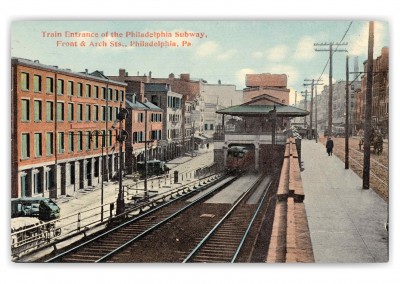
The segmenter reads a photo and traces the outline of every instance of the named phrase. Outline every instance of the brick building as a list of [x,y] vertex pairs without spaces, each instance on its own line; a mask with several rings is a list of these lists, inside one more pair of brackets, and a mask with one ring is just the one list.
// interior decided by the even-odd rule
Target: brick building
[[262,74],[246,74],[246,84],[247,88],[243,89],[243,102],[249,102],[252,98],[257,97],[264,94],[267,94],[278,99],[281,103],[285,104],[289,104],[289,95],[290,91],[287,87],[287,74],[276,74],[264,73]]
[[[104,160],[104,179],[112,178],[116,174],[118,165],[118,153],[112,150],[116,143],[116,131],[111,127],[116,119],[120,105],[124,105],[126,88],[126,84],[111,80],[98,71],[89,74],[87,71],[80,73],[69,70],[42,64],[37,61],[15,58],[11,59],[11,102],[12,156],[11,160],[12,178],[12,197],[29,196],[48,196],[55,198],[60,195],[73,195],[76,190],[91,186],[95,186],[102,181],[102,165]],[[106,142],[102,148],[102,136]],[[102,160],[102,149],[104,153]]]
[[[151,71],[147,76],[146,74],[133,76],[128,74],[125,69],[119,69],[119,76],[108,76],[112,79],[118,81],[128,83],[127,92],[138,94],[138,100],[140,101],[144,98],[145,86],[147,84],[161,84],[168,85],[171,92],[177,93],[182,95],[183,105],[187,101],[194,104],[198,110],[199,121],[204,119],[204,108],[201,106],[204,101],[204,88],[206,81],[199,79],[191,79],[189,73],[181,74],[177,79],[172,72],[167,78],[153,78]],[[204,127],[202,123],[198,123],[196,130],[197,133],[202,133]],[[185,116],[186,109],[183,107],[183,116]]]
[[[376,130],[381,131],[386,136],[388,135],[389,101],[389,51],[388,47],[383,47],[380,56],[373,60],[373,73],[372,100],[372,127]],[[361,79],[361,87],[355,93],[355,107],[353,117],[357,130],[363,129],[365,117],[364,115],[365,111],[365,102],[367,79],[368,62],[364,61],[364,73]]]
[[[126,142],[126,156],[127,172],[130,174],[137,170],[137,162],[145,160],[145,145],[144,141],[152,141],[147,143],[147,160],[157,159],[161,159],[163,155],[162,150],[158,142],[162,139],[163,119],[163,110],[145,99],[144,102],[139,102],[135,94],[127,94],[126,106],[129,113],[126,123],[126,129],[129,134],[128,139]],[[146,119],[147,121],[147,127],[146,124]]]

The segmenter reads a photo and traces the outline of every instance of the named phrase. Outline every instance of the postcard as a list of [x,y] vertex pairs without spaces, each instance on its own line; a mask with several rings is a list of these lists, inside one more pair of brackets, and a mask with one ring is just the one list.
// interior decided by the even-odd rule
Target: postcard
[[10,245],[11,261],[19,263],[266,263],[385,263],[389,261],[389,163],[389,23],[384,21],[352,20],[303,20],[103,21],[21,21],[11,23],[11,238]]

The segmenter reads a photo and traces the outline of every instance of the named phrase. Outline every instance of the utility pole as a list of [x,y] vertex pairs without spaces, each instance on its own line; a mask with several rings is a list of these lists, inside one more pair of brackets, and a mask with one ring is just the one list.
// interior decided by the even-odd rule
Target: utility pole
[[[302,95],[304,92],[305,96],[304,105],[304,110],[308,111],[307,110],[307,99],[308,91],[306,88],[305,92],[301,91]],[[304,115],[304,128],[307,129],[306,115],[305,117]]]
[[349,169],[349,64],[348,66],[349,60],[349,56],[346,56],[346,88],[345,93],[346,91],[346,96],[345,100],[346,104],[345,129],[345,169]]
[[311,81],[311,84],[304,84],[303,83],[304,87],[311,85],[311,95],[310,118],[310,124],[308,134],[308,139],[311,140],[312,132],[312,127],[313,109],[313,97],[314,85],[322,85],[322,83],[317,83],[322,80],[318,79],[319,80],[311,79],[306,79],[303,81],[307,81],[307,82]]
[[328,46],[329,44],[329,49],[315,49],[315,51],[329,51],[329,64],[330,62],[329,71],[329,89],[328,110],[328,136],[332,136],[332,107],[333,96],[332,75],[332,62],[333,50],[333,46],[336,46],[335,52],[347,52],[347,50],[343,49],[338,49],[338,47],[343,45],[347,45],[349,43],[335,43],[329,42],[331,43],[315,43],[314,46]]
[[317,87],[315,84],[315,129],[316,127],[315,138],[317,144],[319,142],[318,127],[318,111],[317,100],[318,102],[317,93]]
[[373,59],[374,37],[374,22],[370,20],[369,25],[368,52],[367,75],[366,98],[365,114],[364,135],[364,154],[363,177],[363,189],[369,189],[370,179],[370,145],[371,131],[372,109],[372,91],[373,69]]
[[147,180],[148,176],[148,172],[147,157],[147,122],[148,118],[147,113],[147,109],[145,109],[145,131],[144,135],[145,143],[145,151],[144,156],[145,160],[144,167],[145,171],[144,178],[144,188],[145,198],[148,198]]

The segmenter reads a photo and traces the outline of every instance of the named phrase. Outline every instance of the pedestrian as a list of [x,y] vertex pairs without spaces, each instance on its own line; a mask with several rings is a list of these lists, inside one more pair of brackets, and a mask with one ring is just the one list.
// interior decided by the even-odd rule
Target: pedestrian
[[328,139],[326,143],[326,147],[328,155],[328,156],[332,156],[333,149],[334,145],[333,141],[330,136],[329,138],[328,136]]

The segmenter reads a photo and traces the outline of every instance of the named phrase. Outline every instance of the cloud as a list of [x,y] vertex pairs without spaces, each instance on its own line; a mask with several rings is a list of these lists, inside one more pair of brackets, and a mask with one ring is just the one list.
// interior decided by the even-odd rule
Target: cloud
[[263,57],[264,55],[264,53],[260,51],[257,51],[253,53],[252,56],[257,59],[259,59]]
[[[366,22],[358,33],[349,39],[350,44],[347,47],[350,56],[368,56],[368,49],[369,27],[369,22]],[[381,54],[381,48],[385,45],[383,44],[386,30],[383,23],[374,21],[374,57],[375,57]]]
[[217,55],[216,57],[218,61],[223,61],[229,59],[238,52],[237,51],[236,49],[231,49],[223,53]]
[[297,44],[296,50],[294,54],[294,59],[299,60],[307,60],[312,59],[315,55],[314,45],[315,41],[314,37],[308,36],[304,36],[306,37],[301,38]]
[[239,86],[245,86],[245,80],[246,74],[254,74],[257,72],[253,69],[249,68],[245,68],[238,70],[236,73],[236,79],[239,83]]
[[271,48],[266,51],[266,55],[268,60],[274,62],[283,61],[281,60],[285,59],[288,51],[288,47],[286,45],[282,44],[278,45],[277,45]]
[[220,48],[219,44],[213,41],[207,41],[207,42],[200,44],[196,51],[196,55],[200,57],[210,57],[217,54]]

